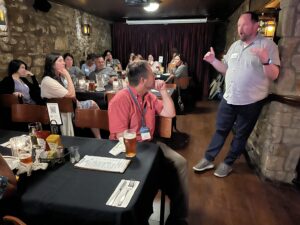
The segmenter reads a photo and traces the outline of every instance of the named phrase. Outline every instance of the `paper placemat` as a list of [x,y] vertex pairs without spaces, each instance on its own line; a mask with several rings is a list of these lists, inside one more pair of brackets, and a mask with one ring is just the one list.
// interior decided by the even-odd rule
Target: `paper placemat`
[[85,169],[97,170],[102,171],[113,172],[124,173],[130,162],[131,161],[127,159],[111,158],[107,157],[93,156],[85,155],[79,162],[74,165],[75,167]]

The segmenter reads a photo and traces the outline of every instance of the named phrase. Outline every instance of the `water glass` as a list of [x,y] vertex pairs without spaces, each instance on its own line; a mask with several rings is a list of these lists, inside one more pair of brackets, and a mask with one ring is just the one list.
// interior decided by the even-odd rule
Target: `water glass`
[[116,80],[114,80],[113,83],[113,90],[115,90],[115,91],[119,89],[119,82]]
[[118,85],[120,90],[123,89],[123,79],[118,79]]
[[30,136],[17,136],[19,137],[14,137],[10,139],[10,143],[11,147],[12,155],[19,158],[21,162],[25,163],[26,164],[32,163],[32,147],[31,140]]
[[28,124],[29,134],[31,138],[31,141],[33,146],[37,146],[38,144],[37,140],[37,136],[36,134],[37,132],[42,130],[42,124],[39,122],[32,122],[34,123],[30,123]]
[[71,146],[68,148],[70,155],[70,162],[73,164],[77,162],[79,162],[80,159],[79,146]]
[[42,130],[42,126],[41,122],[32,122],[34,123],[30,123],[28,124],[29,134],[34,134],[37,132],[35,131],[40,131]]
[[103,74],[102,77],[102,81],[105,87],[107,85],[110,78],[111,77],[107,74]]
[[81,89],[85,89],[85,79],[84,78],[80,78],[78,81],[79,87]]
[[98,89],[100,89],[104,88],[103,78],[101,74],[96,74],[96,81]]

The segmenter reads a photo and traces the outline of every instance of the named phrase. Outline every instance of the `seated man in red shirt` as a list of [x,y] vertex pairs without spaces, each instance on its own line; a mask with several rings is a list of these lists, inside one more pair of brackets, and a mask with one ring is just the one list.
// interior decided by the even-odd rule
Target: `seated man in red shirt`
[[[129,65],[128,77],[129,87],[118,92],[110,102],[108,109],[109,121],[110,139],[115,140],[123,135],[124,130],[129,129],[134,129],[137,134],[137,140],[140,141],[152,140],[155,127],[155,114],[166,117],[175,117],[175,111],[174,104],[165,87],[165,82],[160,80],[155,81],[154,75],[147,61],[143,61],[134,62]],[[187,224],[188,204],[188,196],[186,162],[185,158],[164,144],[158,143],[162,150],[163,154],[161,186],[169,197],[171,201],[170,206],[170,214],[166,223],[168,225],[175,225]],[[161,93],[162,100],[157,99],[155,95],[149,92],[153,87]]]

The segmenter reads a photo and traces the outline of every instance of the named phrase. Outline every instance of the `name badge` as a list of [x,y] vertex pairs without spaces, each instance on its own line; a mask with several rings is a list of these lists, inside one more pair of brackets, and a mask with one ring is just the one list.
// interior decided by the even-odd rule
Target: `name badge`
[[140,131],[142,140],[146,140],[151,139],[150,131],[148,127],[141,127]]
[[238,53],[234,53],[232,54],[231,54],[230,58],[233,59],[239,58],[238,57]]

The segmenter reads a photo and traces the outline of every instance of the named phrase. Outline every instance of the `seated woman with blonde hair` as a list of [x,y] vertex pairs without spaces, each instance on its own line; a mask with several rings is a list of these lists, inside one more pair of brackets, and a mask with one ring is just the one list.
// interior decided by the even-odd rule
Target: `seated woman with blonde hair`
[[[70,75],[68,71],[65,67],[65,63],[63,57],[59,54],[53,53],[46,56],[45,64],[44,73],[43,79],[41,83],[41,97],[49,99],[54,98],[69,98],[76,99],[76,95],[74,86]],[[98,106],[93,100],[81,101],[76,100],[76,104],[78,108],[85,109],[98,109]],[[101,138],[99,129],[95,128],[91,128],[92,132],[96,138]],[[70,131],[69,136],[73,136],[75,132]],[[72,120],[68,122],[72,125]],[[70,130],[73,130],[73,126]]]

